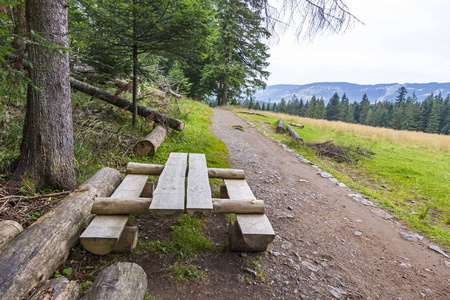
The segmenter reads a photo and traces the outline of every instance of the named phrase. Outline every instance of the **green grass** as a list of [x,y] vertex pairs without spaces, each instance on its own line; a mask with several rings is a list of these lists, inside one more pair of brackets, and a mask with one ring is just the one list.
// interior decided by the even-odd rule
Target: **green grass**
[[[307,146],[297,145],[291,140],[288,133],[283,135],[274,133],[272,135],[324,169],[346,184],[368,195],[372,201],[394,213],[396,217],[435,240],[450,247],[450,204],[449,200],[450,190],[450,152],[445,144],[449,137],[419,133],[401,132],[379,128],[350,124],[345,125],[323,120],[314,120],[303,118],[297,118],[285,115],[269,113],[267,118],[246,114],[242,116],[253,121],[257,125],[263,127],[264,123],[274,129],[279,118],[304,124],[306,128],[302,129],[293,127],[306,142],[323,142],[331,140],[337,145],[344,146],[361,146],[371,150],[376,156],[372,159],[363,159],[354,165],[350,164],[338,163],[326,158],[318,157]],[[429,142],[436,137],[436,143]],[[412,139],[417,139],[413,144]],[[375,135],[372,131],[377,131]]]

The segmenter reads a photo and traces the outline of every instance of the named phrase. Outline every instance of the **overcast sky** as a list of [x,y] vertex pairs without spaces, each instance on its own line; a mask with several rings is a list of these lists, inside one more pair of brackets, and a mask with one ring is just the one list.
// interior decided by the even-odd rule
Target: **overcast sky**
[[271,74],[268,80],[268,85],[281,84],[302,84],[332,81],[357,83],[362,84],[391,83],[407,83],[450,82],[450,0],[345,0],[352,13],[365,23],[356,25],[343,34],[331,34],[319,36],[312,41],[297,42],[292,33],[281,35],[279,43],[271,46],[270,52],[271,56],[268,70]]

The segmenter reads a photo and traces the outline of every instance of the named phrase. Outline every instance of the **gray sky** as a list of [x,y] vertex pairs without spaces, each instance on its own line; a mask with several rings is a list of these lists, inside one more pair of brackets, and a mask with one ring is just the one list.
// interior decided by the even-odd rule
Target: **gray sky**
[[279,84],[304,84],[316,82],[337,81],[364,84],[389,83],[403,83],[450,82],[450,0],[345,0],[352,13],[366,24],[357,24],[343,34],[328,34],[316,37],[313,41],[303,41],[297,42],[292,33],[281,35],[279,43],[271,46],[268,72],[272,72],[268,80],[268,85]]

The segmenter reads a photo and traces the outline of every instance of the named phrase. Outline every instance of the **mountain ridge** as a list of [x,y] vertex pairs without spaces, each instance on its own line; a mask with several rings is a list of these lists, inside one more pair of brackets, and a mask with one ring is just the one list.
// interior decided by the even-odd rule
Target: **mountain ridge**
[[402,84],[398,83],[364,84],[359,84],[344,82],[317,82],[313,83],[300,85],[294,84],[280,84],[267,86],[265,90],[259,90],[255,93],[254,97],[256,101],[271,102],[275,103],[279,102],[283,98],[288,102],[295,94],[299,99],[301,98],[305,101],[310,99],[314,94],[318,98],[323,97],[326,104],[336,91],[340,97],[345,93],[351,102],[360,102],[365,92],[371,103],[387,100],[394,101],[397,95],[397,89],[404,85],[408,91],[407,96],[412,96],[414,91],[419,102],[422,101],[431,94],[437,95],[440,91],[444,99],[450,92],[450,82],[446,83],[431,82],[427,83],[406,83]]

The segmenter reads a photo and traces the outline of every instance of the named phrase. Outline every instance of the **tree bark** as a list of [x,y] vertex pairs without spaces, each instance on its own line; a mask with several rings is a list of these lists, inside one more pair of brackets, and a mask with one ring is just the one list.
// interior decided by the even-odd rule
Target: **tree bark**
[[154,156],[156,152],[159,147],[164,141],[166,137],[167,131],[166,127],[160,124],[156,124],[152,131],[141,140],[134,145],[134,151],[137,156]]
[[0,254],[0,299],[20,299],[26,297],[32,289],[52,276],[55,269],[66,260],[71,249],[77,242],[81,232],[91,219],[91,209],[93,201],[96,196],[106,197],[112,194],[122,180],[120,173],[116,170],[109,168],[103,168],[73,192],[64,199],[63,203],[46,214],[20,235],[10,242]]
[[[34,191],[43,187],[64,190],[69,190],[76,187],[76,181],[74,167],[74,150],[69,77],[70,71],[67,51],[61,50],[50,50],[34,37],[34,42],[28,45],[28,58],[32,67],[28,70],[31,83],[28,86],[26,111],[19,163],[8,186],[15,188],[26,182]],[[53,43],[62,47],[68,47],[68,37],[67,0],[30,1],[26,2],[27,27],[29,31],[38,34],[49,43]],[[32,40],[35,35],[31,34]]]
[[78,300],[84,294],[79,284],[75,281],[69,281],[67,278],[61,277],[47,281],[27,300]]
[[147,288],[147,276],[144,270],[138,264],[125,262],[126,263],[118,263],[102,270],[95,281],[92,286],[81,300],[95,300],[99,299],[116,300],[121,300],[125,299],[130,300],[141,300],[145,297],[145,293]]
[[[74,89],[95,97],[99,99],[107,102],[118,107],[125,109],[132,112],[132,102],[131,102],[124,98],[120,97],[114,98],[116,97],[112,94],[100,89],[80,81],[73,78],[70,78],[71,87]],[[181,131],[183,130],[185,125],[184,122],[140,105],[137,105],[137,113],[141,116],[176,130]]]

